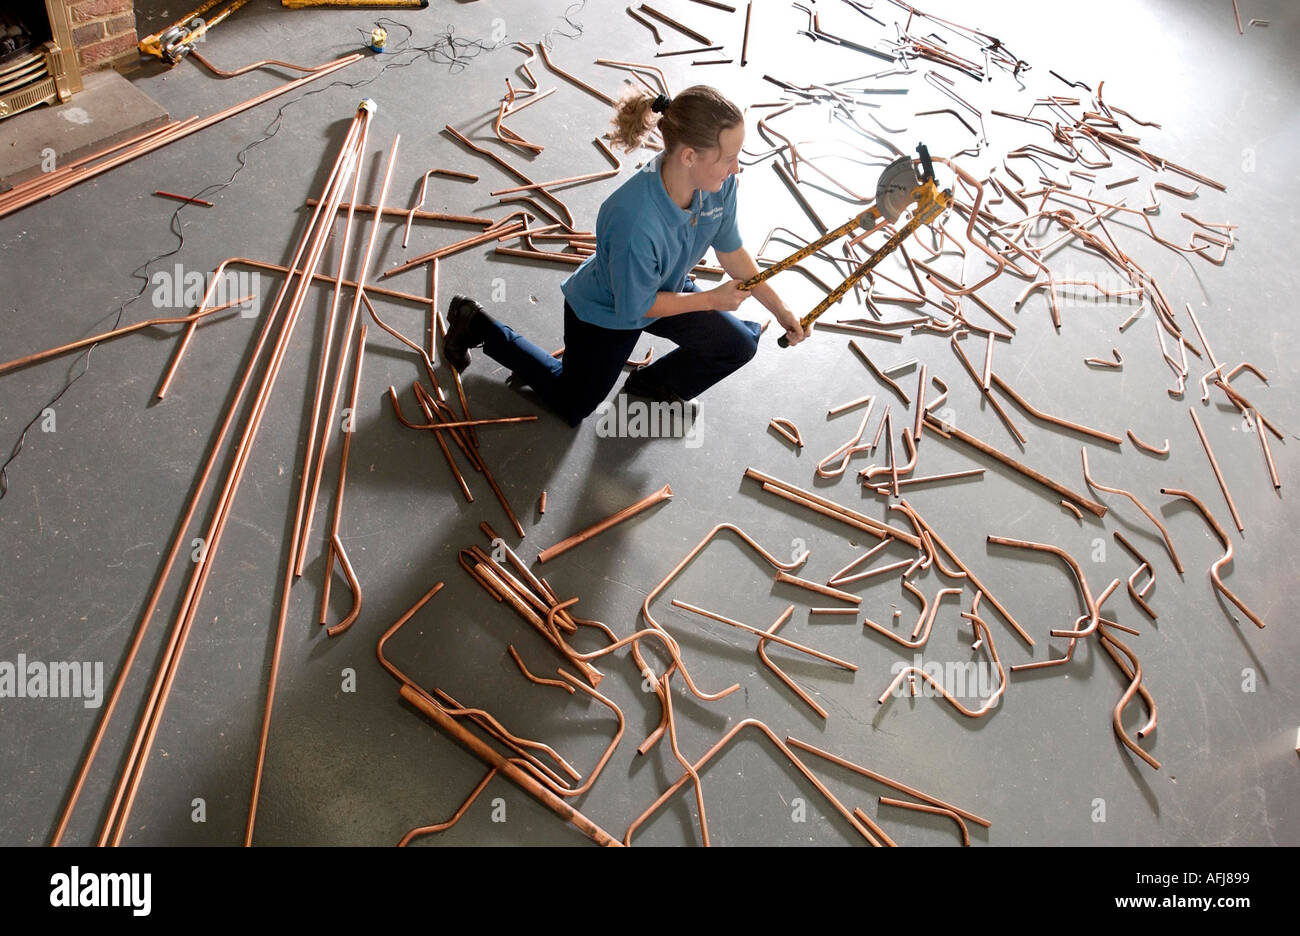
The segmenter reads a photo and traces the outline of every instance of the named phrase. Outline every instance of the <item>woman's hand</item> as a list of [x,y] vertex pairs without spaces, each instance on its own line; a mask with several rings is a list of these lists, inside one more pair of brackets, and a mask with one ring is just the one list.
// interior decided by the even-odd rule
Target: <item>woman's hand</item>
[[751,296],[751,292],[740,288],[740,280],[727,280],[717,287],[707,291],[710,298],[710,306],[715,309],[732,312],[738,309],[741,304]]
[[785,331],[789,346],[793,346],[802,341],[807,336],[798,317],[786,307],[782,305],[779,311],[773,313],[779,325],[786,330]]

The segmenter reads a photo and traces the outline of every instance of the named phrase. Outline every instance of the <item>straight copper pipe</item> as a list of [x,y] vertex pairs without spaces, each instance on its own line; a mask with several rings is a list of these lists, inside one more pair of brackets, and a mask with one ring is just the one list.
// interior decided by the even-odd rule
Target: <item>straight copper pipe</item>
[[666,484],[663,488],[581,531],[543,550],[538,556],[538,561],[544,563],[620,523],[657,504],[672,499],[673,493],[670,486]]

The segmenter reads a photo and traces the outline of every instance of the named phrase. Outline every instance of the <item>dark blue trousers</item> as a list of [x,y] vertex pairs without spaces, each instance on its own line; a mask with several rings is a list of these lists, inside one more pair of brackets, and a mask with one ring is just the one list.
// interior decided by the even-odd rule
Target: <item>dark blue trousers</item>
[[[641,330],[606,329],[580,320],[566,301],[564,312],[564,357],[557,359],[503,323],[494,321],[484,327],[484,351],[490,358],[511,369],[521,381],[531,386],[545,404],[575,428],[600,405],[618,379],[641,334]],[[662,385],[684,399],[692,399],[748,362],[756,353],[760,326],[723,311],[699,311],[655,319],[644,331],[673,341],[678,347],[641,370],[646,380]]]

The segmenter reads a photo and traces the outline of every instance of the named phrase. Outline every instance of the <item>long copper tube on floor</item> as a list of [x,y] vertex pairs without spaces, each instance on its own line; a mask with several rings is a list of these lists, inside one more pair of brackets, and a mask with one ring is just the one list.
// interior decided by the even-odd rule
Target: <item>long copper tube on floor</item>
[[[164,588],[170,571],[186,540],[186,533],[197,508],[200,495],[206,486],[227,434],[234,421],[275,322],[275,313],[288,289],[320,215],[318,208],[304,233],[290,265],[283,270],[288,274],[273,304],[271,313],[266,316],[245,369],[197,479],[167,555],[163,562],[111,692],[103,708],[97,725],[51,839],[51,846],[60,845],[85,783]],[[351,133],[339,153],[325,187],[327,197],[345,161],[351,138]]]
[[[116,786],[108,817],[100,833],[100,844],[120,844],[161,717],[218,545],[251,448],[285,354],[313,271],[318,263],[332,226],[324,220],[333,216],[333,210],[315,214],[312,221],[320,218],[322,223],[305,235],[299,253],[305,248],[304,270],[288,308],[254,400],[253,407],[236,448],[234,462],[227,475],[205,538],[203,559],[191,574],[180,612],[174,623],[162,666],[156,674],[146,710],[141,717],[128,759],[128,765]],[[360,116],[355,119],[339,156],[336,173],[330,177],[326,201],[332,204],[341,198],[346,176],[355,166],[348,155],[354,147],[360,124]],[[277,299],[276,310],[286,292],[290,276]],[[275,319],[274,310],[267,321]]]

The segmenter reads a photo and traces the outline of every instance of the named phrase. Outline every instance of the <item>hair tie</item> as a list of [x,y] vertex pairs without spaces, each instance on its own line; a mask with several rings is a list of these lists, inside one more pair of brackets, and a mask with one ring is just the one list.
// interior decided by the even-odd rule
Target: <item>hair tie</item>
[[657,113],[663,113],[667,110],[671,103],[672,99],[665,94],[658,94],[651,105],[652,110]]

